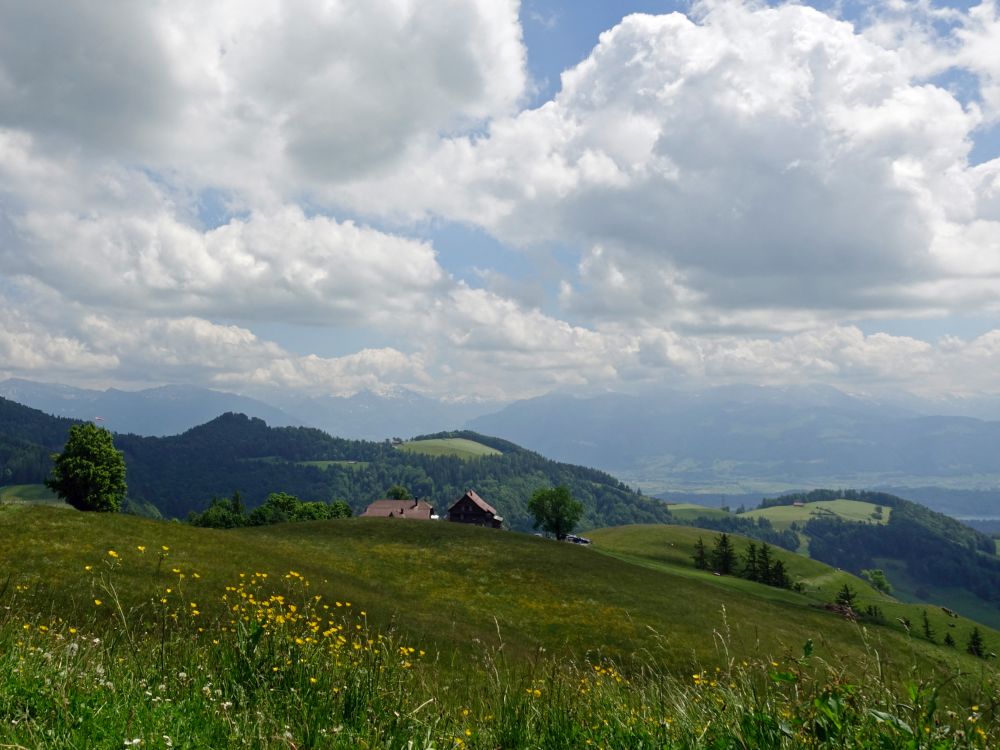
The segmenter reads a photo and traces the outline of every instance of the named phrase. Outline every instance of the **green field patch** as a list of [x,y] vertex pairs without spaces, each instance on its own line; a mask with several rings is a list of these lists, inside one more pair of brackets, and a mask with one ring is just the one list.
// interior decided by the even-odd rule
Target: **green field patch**
[[813,518],[836,517],[848,522],[885,524],[889,520],[892,508],[885,506],[879,507],[872,503],[843,499],[828,501],[820,501],[802,504],[798,506],[790,505],[776,506],[748,511],[740,516],[753,519],[760,517],[768,519],[776,529],[783,530],[796,523],[801,526]]
[[21,485],[10,485],[0,488],[0,503],[19,504],[44,504],[64,507],[65,503],[43,484],[23,484]]
[[718,508],[710,507],[694,503],[677,503],[668,505],[668,509],[673,517],[680,521],[693,521],[700,517],[717,518],[724,518],[732,516],[729,512]]
[[400,450],[432,456],[454,456],[464,460],[469,460],[494,455],[501,455],[500,451],[475,441],[463,438],[433,438],[421,440],[405,442],[397,446]]

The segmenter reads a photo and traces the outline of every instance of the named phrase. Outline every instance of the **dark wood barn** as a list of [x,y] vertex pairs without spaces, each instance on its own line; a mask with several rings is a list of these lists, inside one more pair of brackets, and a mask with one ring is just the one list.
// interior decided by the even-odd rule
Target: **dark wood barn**
[[484,500],[474,490],[469,490],[448,509],[448,521],[471,524],[495,528],[502,528],[503,518],[497,514],[496,510]]

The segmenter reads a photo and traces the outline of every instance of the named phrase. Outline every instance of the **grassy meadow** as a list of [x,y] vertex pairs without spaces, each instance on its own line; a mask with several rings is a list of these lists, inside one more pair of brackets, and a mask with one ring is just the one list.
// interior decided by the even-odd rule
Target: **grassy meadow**
[[469,460],[491,455],[501,455],[501,451],[472,440],[464,438],[431,438],[404,442],[397,447],[401,450],[433,456],[454,456],[464,460]]
[[709,507],[694,503],[673,503],[668,506],[670,511],[671,515],[681,522],[690,522],[702,517],[716,518],[714,517],[727,517],[732,514],[728,511],[718,508]]
[[[597,531],[593,549],[517,534],[449,524],[355,519],[221,531],[119,515],[101,516],[17,504],[0,509],[0,744],[12,747],[181,747],[606,748],[986,747],[1000,739],[995,717],[996,673],[991,665],[893,627],[855,624],[816,606],[841,579],[817,562],[783,556],[794,576],[810,579],[806,594],[695,572],[685,556],[697,530],[680,527],[630,527]],[[997,634],[984,628],[987,644],[1000,644]],[[902,606],[882,597],[883,608]]]
[[23,484],[21,485],[11,485],[0,487],[0,504],[44,504],[61,506],[66,504],[43,484]]

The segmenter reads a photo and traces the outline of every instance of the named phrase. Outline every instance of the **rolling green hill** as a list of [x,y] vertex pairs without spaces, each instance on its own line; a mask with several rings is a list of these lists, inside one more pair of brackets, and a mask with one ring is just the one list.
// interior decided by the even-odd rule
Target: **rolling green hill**
[[[817,560],[856,573],[864,569],[879,568],[886,570],[898,598],[915,603],[932,601],[975,617],[995,627],[1000,627],[1000,562],[993,540],[955,520],[915,503],[882,492],[817,490],[809,493],[792,494],[764,500],[762,508],[742,515],[756,514],[773,522],[793,524],[807,544],[808,554]],[[793,507],[794,502],[803,502],[802,507]]]
[[[688,553],[700,531],[686,527],[652,526],[598,530],[594,547],[582,547],[520,534],[445,523],[360,518],[221,531],[128,516],[62,512],[45,506],[0,506],[0,662],[0,744],[43,749],[149,747],[450,748],[775,748],[798,748],[995,747],[1000,731],[993,700],[998,673],[994,663],[927,640],[893,622],[860,626],[819,606],[832,588],[851,576],[788,554],[788,567],[809,582],[805,594],[693,571]],[[911,611],[868,589],[863,595],[904,614]],[[961,618],[953,629],[961,645],[974,625]],[[1000,634],[981,627],[987,650],[997,647]]]
[[[758,537],[770,537],[767,541],[859,575],[865,569],[884,569],[899,599],[918,604],[934,602],[1000,628],[1000,557],[994,540],[949,517],[888,493],[850,490],[817,490],[807,493],[794,493],[764,500],[758,509],[733,514],[689,504],[670,505],[675,522]],[[783,538],[791,534],[790,544]]]
[[[584,506],[583,528],[638,522],[666,522],[670,517],[664,503],[636,494],[615,478],[600,471],[554,462],[506,441],[466,432],[434,434],[416,438],[420,446],[448,446],[448,456],[397,449],[390,444],[337,438],[312,428],[270,428],[261,420],[235,414],[227,414],[180,435],[168,437],[115,436],[116,445],[125,455],[131,507],[155,506],[164,516],[184,518],[189,512],[205,510],[213,497],[227,497],[240,490],[249,509],[261,503],[271,492],[287,492],[307,501],[345,500],[358,512],[394,485],[403,485],[416,497],[426,497],[439,509],[446,508],[471,487],[493,505],[512,528],[526,530],[533,524],[526,505],[533,492],[542,487],[565,484]],[[57,419],[0,398],[0,439],[22,447],[6,456],[0,451],[0,476],[17,473],[19,483],[40,483],[51,469],[49,454],[62,448],[71,421]],[[454,455],[458,445],[464,456]]]
[[[710,572],[697,570],[693,565],[694,544],[700,537],[709,547],[715,532],[680,526],[645,525],[616,527],[591,531],[589,536],[599,548],[625,560],[747,594],[754,597],[803,605],[804,601],[818,607],[833,602],[844,583],[858,594],[856,609],[863,612],[869,605],[880,608],[885,620],[882,626],[906,632],[903,622],[908,621],[913,635],[920,635],[924,611],[938,642],[949,632],[960,642],[958,635],[968,630],[972,620],[947,614],[941,607],[933,603],[906,603],[878,591],[865,580],[843,570],[831,567],[808,557],[773,547],[772,556],[784,563],[792,580],[803,585],[800,593],[766,586],[733,576],[719,577]],[[750,540],[732,534],[737,554],[742,558]]]
[[[890,617],[887,625],[869,625],[870,636],[887,657],[917,654],[928,666],[956,660],[955,651],[908,636],[892,618],[903,615],[916,623],[920,608],[891,601],[859,580],[814,561],[783,553],[791,571],[808,583],[805,595],[693,570],[689,554],[700,531],[686,527],[636,526],[594,531],[594,549],[457,524],[358,518],[225,531],[197,528],[127,516],[61,512],[42,506],[0,507],[0,559],[11,577],[53,612],[94,614],[94,598],[107,599],[107,584],[112,581],[124,609],[143,608],[151,595],[171,587],[182,606],[194,601],[205,616],[222,616],[220,592],[243,574],[266,572],[277,577],[292,569],[309,580],[311,593],[331,601],[348,601],[365,610],[371,623],[397,627],[410,639],[437,650],[471,653],[501,637],[509,651],[527,659],[541,647],[557,654],[580,655],[595,651],[622,659],[645,649],[678,670],[717,655],[712,631],[728,628],[733,655],[757,653],[775,656],[797,653],[810,638],[827,658],[859,658],[868,646],[854,624],[821,608],[839,585],[848,580],[865,601],[878,602]],[[949,626],[941,612],[927,609],[940,635]],[[972,624],[952,619],[959,642]],[[986,630],[989,647],[1000,649],[1000,634]]]

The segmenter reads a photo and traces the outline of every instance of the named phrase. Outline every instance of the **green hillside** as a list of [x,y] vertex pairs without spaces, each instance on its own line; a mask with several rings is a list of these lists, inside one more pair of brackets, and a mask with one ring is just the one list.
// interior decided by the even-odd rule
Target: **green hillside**
[[11,485],[41,483],[53,466],[49,454],[60,449],[65,442],[69,427],[77,422],[72,420],[50,416],[0,397],[0,484]]
[[[927,613],[928,620],[938,642],[949,632],[961,643],[959,635],[971,627],[972,620],[947,614],[941,606],[931,602],[919,604],[901,602],[876,590],[865,580],[807,557],[776,548],[772,550],[773,557],[784,563],[793,581],[801,583],[804,590],[800,593],[766,586],[733,576],[716,576],[710,572],[697,570],[693,565],[694,543],[700,538],[709,546],[716,532],[681,526],[646,525],[609,528],[590,532],[590,537],[598,548],[622,559],[697,580],[716,587],[723,587],[755,597],[802,606],[807,603],[820,608],[833,601],[844,583],[857,593],[857,610],[862,612],[870,605],[879,608],[884,615],[884,622],[879,626],[907,633],[904,623],[908,620],[913,637],[922,634],[923,613]],[[738,555],[742,558],[750,540],[732,534]]]
[[[60,512],[48,506],[0,506],[0,563],[8,576],[0,592],[0,744],[36,748],[204,747],[231,748],[577,748],[846,748],[953,747],[956,732],[969,733],[962,747],[987,748],[1000,737],[995,708],[990,702],[998,676],[992,663],[908,634],[897,625],[855,624],[816,605],[845,574],[788,555],[789,567],[809,577],[809,592],[801,594],[692,571],[685,555],[699,530],[665,526],[599,530],[590,548],[520,534],[445,523],[352,519],[221,531],[128,516]],[[1000,634],[983,628],[987,649],[1000,644]],[[954,631],[964,637],[973,624],[960,619]]]
[[500,455],[501,451],[476,441],[463,438],[429,438],[404,442],[398,446],[400,450],[432,456],[453,456],[461,459],[468,460],[493,455]]
[[[358,513],[394,485],[403,485],[415,497],[426,497],[438,508],[446,508],[471,487],[495,507],[511,528],[528,530],[533,520],[527,510],[528,500],[538,488],[565,484],[585,507],[582,528],[628,523],[669,521],[670,516],[664,503],[638,495],[615,478],[601,471],[555,462],[506,441],[469,432],[443,433],[415,438],[421,446],[451,446],[441,455],[428,455],[427,451],[399,450],[390,444],[337,438],[310,428],[270,428],[261,420],[228,413],[180,435],[160,438],[117,434],[115,444],[125,455],[131,507],[155,506],[165,517],[186,518],[189,512],[205,510],[214,497],[229,497],[239,489],[249,509],[261,504],[271,492],[288,492],[303,500],[326,502],[345,500]],[[62,448],[70,422],[0,399],[0,415],[11,419],[0,421],[0,475],[18,476],[9,483],[39,483],[51,469],[49,454]],[[22,447],[8,455],[2,452],[4,440]]]
[[880,568],[886,571],[898,598],[914,603],[935,602],[1000,628],[1000,559],[991,538],[949,517],[898,497],[881,492],[817,490],[806,494],[793,494],[765,500],[761,508],[741,515],[765,518],[775,526],[783,523],[794,524],[810,557],[857,574],[864,569]]
[[[877,601],[886,611],[915,620],[918,609],[893,602],[852,577],[810,560],[783,553],[793,573],[807,581],[806,595],[692,570],[689,555],[696,537],[707,533],[687,527],[637,526],[594,531],[594,549],[529,536],[446,523],[408,522],[361,518],[226,531],[203,529],[122,515],[66,513],[42,506],[4,506],[0,511],[0,559],[11,576],[57,613],[93,613],[93,598],[103,598],[101,578],[85,567],[107,572],[108,550],[117,552],[113,581],[124,609],[143,606],[152,592],[173,585],[183,601],[196,601],[205,615],[221,615],[219,592],[242,574],[264,571],[277,576],[293,569],[310,580],[312,593],[330,600],[350,601],[365,610],[371,623],[396,626],[412,639],[435,649],[474,651],[500,636],[511,652],[527,657],[544,647],[551,652],[580,655],[594,651],[621,658],[647,648],[678,669],[715,656],[717,644],[707,635],[728,621],[734,653],[757,651],[776,656],[797,651],[808,637],[818,640],[827,656],[859,658],[866,647],[855,625],[815,605],[832,600],[835,589],[846,580],[861,593],[863,601]],[[907,637],[897,623],[869,628],[886,653],[917,653],[930,664],[954,659],[954,651]],[[989,642],[1000,650],[1000,635],[989,632]],[[161,563],[156,555],[164,545],[170,550]],[[957,620],[960,636],[970,623]]]

